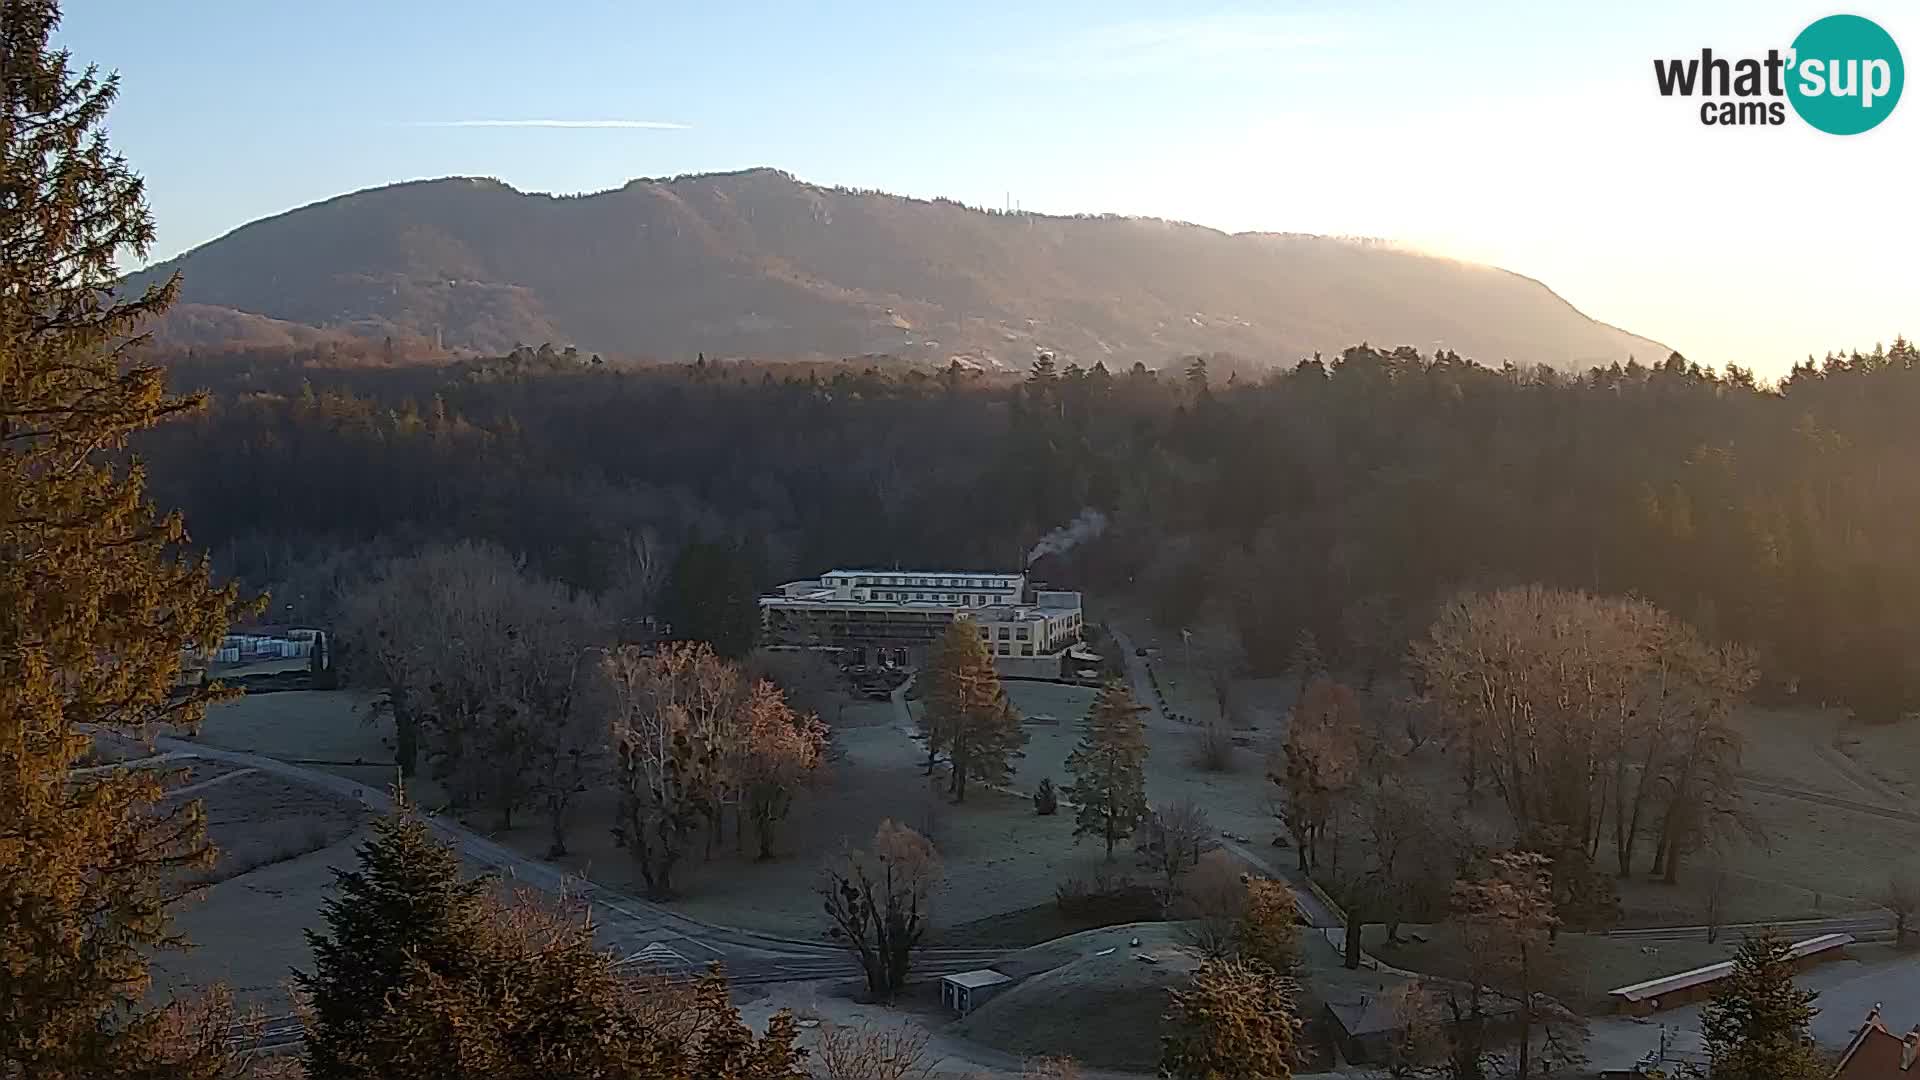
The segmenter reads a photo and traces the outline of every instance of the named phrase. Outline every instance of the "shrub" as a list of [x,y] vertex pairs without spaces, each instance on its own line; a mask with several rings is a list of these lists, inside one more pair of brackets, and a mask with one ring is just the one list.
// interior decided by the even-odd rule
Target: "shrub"
[[1235,748],[1230,727],[1223,719],[1205,722],[1196,738],[1192,761],[1195,766],[1208,772],[1231,772],[1235,764]]
[[1042,778],[1033,797],[1037,814],[1044,816],[1049,816],[1055,814],[1058,808],[1058,797],[1050,778]]

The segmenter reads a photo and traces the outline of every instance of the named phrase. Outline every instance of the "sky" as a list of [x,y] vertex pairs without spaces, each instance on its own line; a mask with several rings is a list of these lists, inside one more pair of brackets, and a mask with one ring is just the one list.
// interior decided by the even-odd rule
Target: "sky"
[[1657,95],[1652,60],[1714,52],[1739,57],[1786,47],[1811,20],[1843,10],[1873,18],[1920,63],[1920,4],[1895,0],[1840,10],[1789,1],[1438,3],[965,2],[667,4],[576,0],[550,5],[472,0],[299,4],[242,0],[70,0],[57,43],[123,77],[109,138],[145,177],[159,232],[153,258],[167,258],[253,220],[350,191],[444,174],[494,176],[526,191],[579,192],[616,188],[631,178],[773,165],[808,181],[1052,212],[1109,212],[1183,219],[1218,228],[1380,237],[1537,277],[1589,315],[1663,342],[1702,364],[1737,364],[1776,378],[1801,358],[1920,334],[1920,90],[1865,135],[1827,136],[1791,117],[1784,127],[1706,128],[1695,103]]

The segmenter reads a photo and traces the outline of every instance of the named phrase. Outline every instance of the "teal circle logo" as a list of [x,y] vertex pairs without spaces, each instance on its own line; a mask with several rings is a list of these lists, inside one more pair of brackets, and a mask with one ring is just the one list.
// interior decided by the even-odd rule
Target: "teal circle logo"
[[1873,129],[1889,115],[1900,98],[1905,78],[1901,54],[1891,36],[1874,21],[1855,15],[1842,14],[1825,17],[1807,26],[1793,42],[1793,65],[1786,92],[1794,110],[1810,125],[1829,134],[1850,135]]

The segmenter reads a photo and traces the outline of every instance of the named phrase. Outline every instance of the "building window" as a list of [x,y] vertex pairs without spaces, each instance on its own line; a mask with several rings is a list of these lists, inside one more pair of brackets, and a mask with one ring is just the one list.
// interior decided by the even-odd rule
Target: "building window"
[[1010,639],[1010,628],[1004,626],[998,627],[997,637],[1002,640]]
[[982,626],[979,631],[980,637],[985,638],[990,638],[990,629]]
[[1030,631],[1028,627],[1023,626],[1018,628],[1017,633],[1017,637],[1024,640],[1030,638]]
[[1031,644],[1021,645],[1021,655],[1026,656],[1030,656],[1034,655],[1034,649]]

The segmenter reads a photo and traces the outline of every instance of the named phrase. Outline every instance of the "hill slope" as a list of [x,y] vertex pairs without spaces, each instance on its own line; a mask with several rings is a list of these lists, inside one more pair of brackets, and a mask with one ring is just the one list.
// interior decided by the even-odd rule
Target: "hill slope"
[[1659,360],[1666,348],[1583,316],[1540,283],[1498,269],[1409,253],[1383,244],[1296,235],[1240,234],[1157,220],[994,214],[950,203],[814,187],[768,168],[634,183],[616,190],[574,198],[522,193],[498,181],[461,178],[406,183],[346,195],[253,223],[146,272],[184,271],[184,301],[330,330],[443,338],[446,345],[491,350],[547,341],[612,353],[659,357],[895,354],[939,363],[954,355],[1023,367],[1038,346],[1084,363],[1159,365],[1180,354],[1220,350],[1279,363],[1361,342],[1448,348],[1490,364],[1508,360],[1573,368],[1628,359]]

